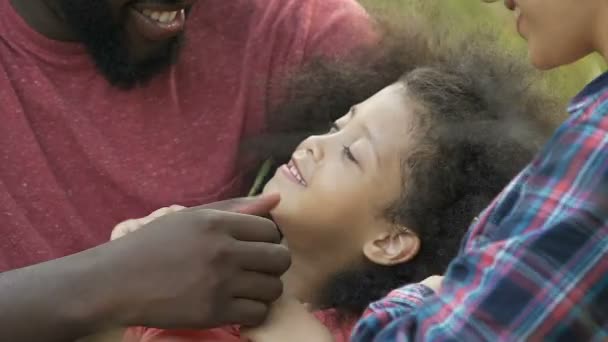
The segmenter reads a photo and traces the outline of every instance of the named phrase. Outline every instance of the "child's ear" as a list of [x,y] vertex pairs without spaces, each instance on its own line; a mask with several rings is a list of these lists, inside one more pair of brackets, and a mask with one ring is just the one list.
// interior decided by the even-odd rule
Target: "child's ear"
[[416,234],[405,228],[399,227],[386,232],[382,232],[373,239],[365,243],[363,247],[363,252],[368,259],[374,263],[386,266],[391,266],[409,261],[417,254],[420,248],[420,240]]

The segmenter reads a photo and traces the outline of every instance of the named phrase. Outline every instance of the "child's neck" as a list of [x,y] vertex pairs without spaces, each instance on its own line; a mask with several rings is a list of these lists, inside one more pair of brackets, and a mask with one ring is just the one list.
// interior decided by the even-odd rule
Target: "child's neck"
[[297,250],[291,249],[292,263],[288,271],[284,274],[282,278],[284,285],[284,294],[288,296],[294,297],[303,302],[310,304],[314,307],[320,304],[318,300],[320,292],[330,279],[332,272],[327,272],[322,265],[323,256],[318,254],[316,255],[307,255],[303,253],[299,253]]

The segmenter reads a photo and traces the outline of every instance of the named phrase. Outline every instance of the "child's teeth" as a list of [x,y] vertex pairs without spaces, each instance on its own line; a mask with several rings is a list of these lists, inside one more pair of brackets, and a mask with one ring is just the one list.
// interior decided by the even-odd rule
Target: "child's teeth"
[[297,169],[294,165],[289,165],[289,169],[292,174],[301,184],[305,185],[305,182],[302,177],[299,173]]

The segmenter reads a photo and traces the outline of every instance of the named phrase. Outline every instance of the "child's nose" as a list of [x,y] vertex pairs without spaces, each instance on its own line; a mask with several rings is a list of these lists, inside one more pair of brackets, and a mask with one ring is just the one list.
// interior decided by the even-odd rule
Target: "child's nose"
[[[316,163],[322,160],[324,156],[324,153],[322,137],[314,136],[307,139],[300,147],[298,152],[301,153],[298,157],[303,159],[308,158],[312,158]],[[296,155],[293,156],[296,157]]]

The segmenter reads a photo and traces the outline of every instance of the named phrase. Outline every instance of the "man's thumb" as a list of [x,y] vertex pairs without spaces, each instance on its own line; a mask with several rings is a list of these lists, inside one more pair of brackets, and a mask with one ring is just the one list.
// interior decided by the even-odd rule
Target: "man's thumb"
[[266,216],[279,204],[280,200],[280,195],[277,193],[272,194],[262,195],[253,199],[247,203],[240,206],[236,208],[236,212],[241,214],[261,216]]

